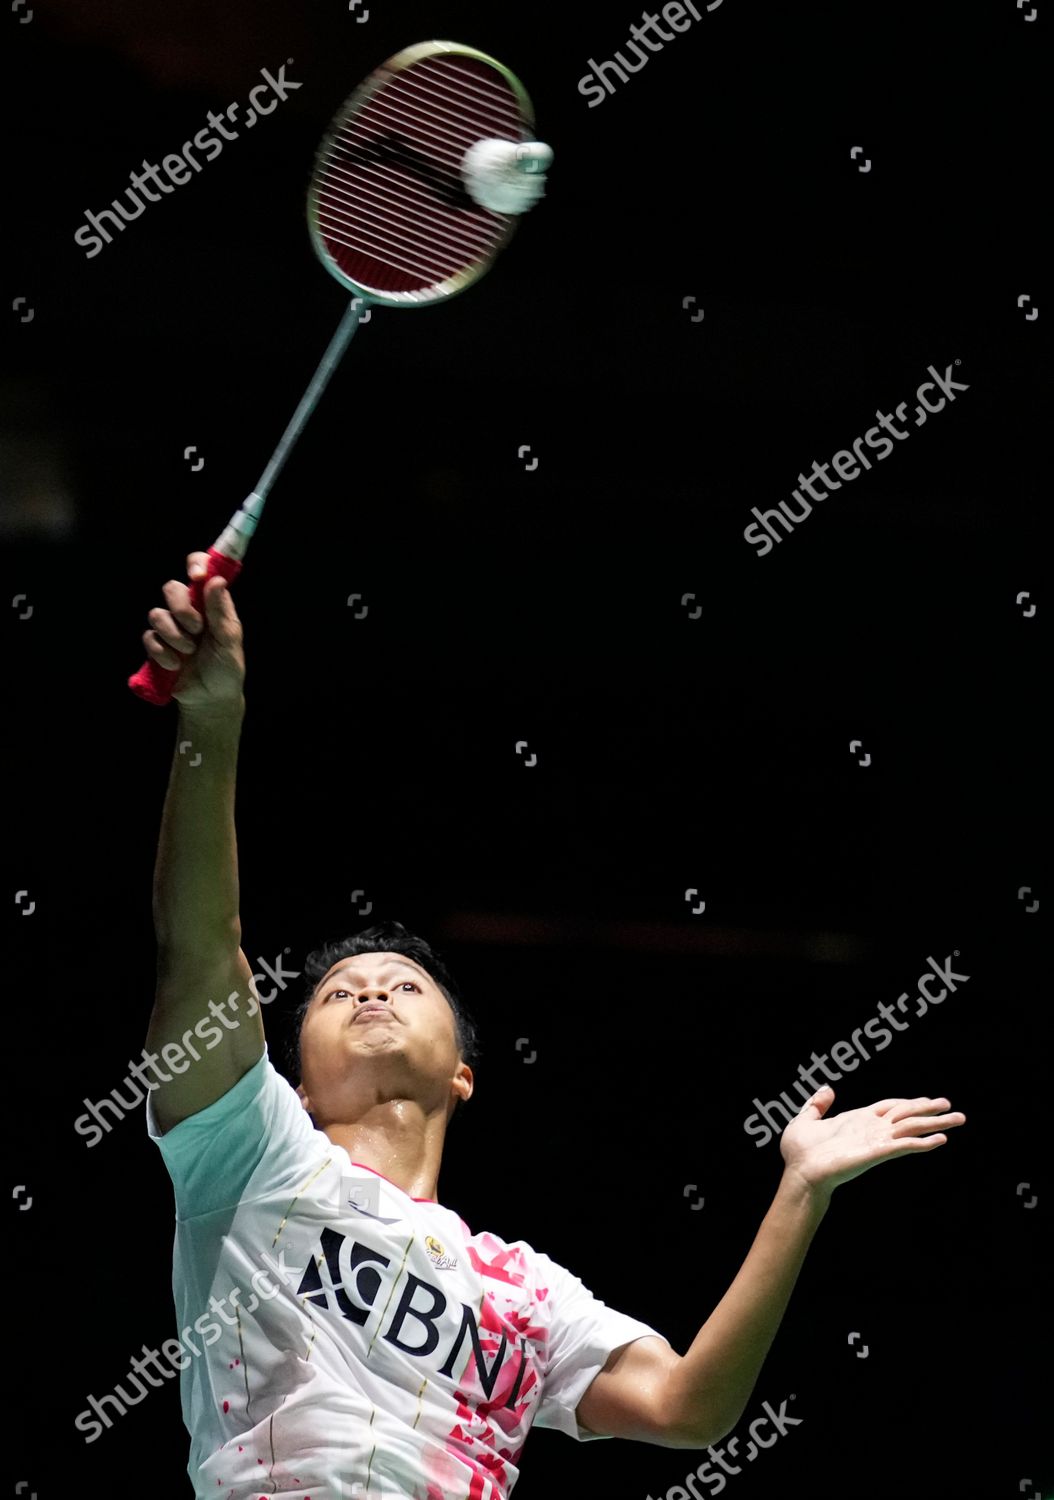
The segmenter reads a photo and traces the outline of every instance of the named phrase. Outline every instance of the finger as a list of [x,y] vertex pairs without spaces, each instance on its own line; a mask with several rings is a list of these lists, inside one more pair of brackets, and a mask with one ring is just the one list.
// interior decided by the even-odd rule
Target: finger
[[182,665],[184,658],[178,653],[161,641],[155,631],[151,629],[144,632],[142,638],[145,649],[149,658],[168,670],[178,670]]
[[876,1160],[883,1161],[891,1160],[912,1154],[922,1153],[936,1149],[947,1143],[947,1137],[941,1134],[922,1139],[918,1138],[909,1138],[878,1154]]
[[812,1119],[822,1119],[834,1103],[835,1095],[830,1085],[824,1085],[807,1099],[803,1103],[796,1118],[801,1119],[813,1111]]
[[873,1107],[875,1114],[880,1116],[886,1113],[895,1105],[908,1103],[909,1101],[901,1097],[894,1097],[885,1099],[876,1103]]
[[187,555],[187,565],[188,577],[204,576],[207,570],[209,562],[209,556],[207,551],[196,551]]
[[165,601],[173,618],[183,630],[193,636],[198,636],[204,631],[205,625],[204,619],[192,603],[188,586],[178,580],[170,580],[162,587]]
[[937,1130],[954,1128],[965,1123],[965,1115],[960,1112],[953,1112],[930,1117],[924,1116],[914,1116],[899,1122],[893,1138],[898,1138],[908,1133],[923,1134]]
[[226,580],[217,575],[207,580],[204,592],[204,599],[206,614],[210,631],[220,644],[231,645],[237,641],[240,623],[229,592],[229,587]]
[[169,611],[160,607],[149,610],[148,617],[150,624],[158,635],[165,643],[182,656],[193,654],[197,645],[182,629]]
[[940,1106],[947,1107],[949,1100],[932,1100],[925,1096],[920,1096],[913,1099],[900,1100],[898,1105],[889,1115],[890,1122],[895,1123],[910,1115],[917,1114],[928,1106]]

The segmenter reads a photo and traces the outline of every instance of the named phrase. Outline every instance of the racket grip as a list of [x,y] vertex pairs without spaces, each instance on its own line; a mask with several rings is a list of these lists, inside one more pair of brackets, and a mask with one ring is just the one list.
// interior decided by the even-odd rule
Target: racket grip
[[[173,688],[181,669],[166,669],[154,660],[147,660],[139,670],[128,679],[128,687],[144,701],[159,706],[167,705],[171,701]],[[190,600],[195,610],[204,615],[204,586],[209,578],[218,575],[233,583],[242,569],[242,563],[228,557],[211,547],[208,551],[208,562],[204,576],[193,579],[189,585]]]

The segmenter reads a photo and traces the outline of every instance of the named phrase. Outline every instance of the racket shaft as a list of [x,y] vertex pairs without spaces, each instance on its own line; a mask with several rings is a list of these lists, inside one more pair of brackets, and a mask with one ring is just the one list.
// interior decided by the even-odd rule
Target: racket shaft
[[268,465],[252,494],[265,501],[274,481],[288,457],[356,331],[367,301],[360,297],[353,297],[339,324],[319,365]]
[[[367,299],[353,297],[311,381],[257,486],[219,541],[240,551],[243,556],[270,489],[322,394],[359,324]],[[149,659],[128,681],[129,688],[145,702],[164,707],[171,700],[173,685],[181,669],[168,669]],[[207,579],[218,574],[232,583],[241,571],[242,561],[233,559],[213,546],[208,552],[208,565],[205,577],[192,580],[189,596],[195,609],[204,614],[203,589]]]
[[[154,660],[147,660],[139,670],[128,679],[128,686],[138,697],[151,704],[165,706],[171,701],[173,687],[182,668],[167,669]],[[192,580],[189,588],[191,604],[204,617],[204,586],[208,579],[219,574],[232,584],[241,571],[242,563],[225,556],[213,547],[208,550],[208,561],[205,575]]]

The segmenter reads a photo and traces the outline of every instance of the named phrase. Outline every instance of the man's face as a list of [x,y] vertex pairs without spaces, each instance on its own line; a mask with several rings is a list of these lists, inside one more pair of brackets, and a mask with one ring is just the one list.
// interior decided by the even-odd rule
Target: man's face
[[360,1118],[372,1106],[398,1097],[416,1101],[428,1110],[451,1108],[456,1097],[468,1098],[472,1090],[472,1069],[459,1061],[454,1014],[446,998],[424,968],[398,953],[375,952],[340,960],[318,984],[302,1024],[300,1039],[302,1081],[298,1091],[319,1128]]

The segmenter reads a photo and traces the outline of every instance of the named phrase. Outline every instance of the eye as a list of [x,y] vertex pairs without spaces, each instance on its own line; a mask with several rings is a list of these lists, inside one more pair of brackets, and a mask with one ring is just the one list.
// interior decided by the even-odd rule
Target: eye
[[[345,989],[337,989],[328,994],[326,1000],[340,996],[348,997],[352,993]],[[409,987],[421,993],[420,987],[415,981],[403,981],[399,987],[404,988]]]

